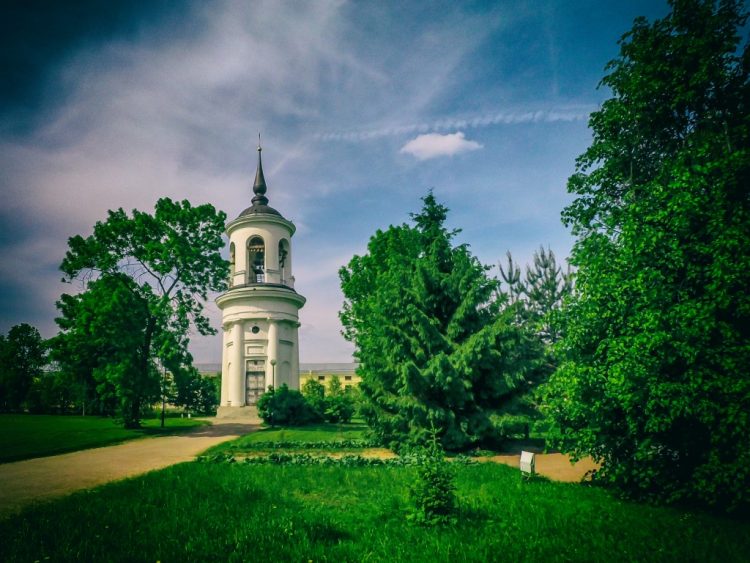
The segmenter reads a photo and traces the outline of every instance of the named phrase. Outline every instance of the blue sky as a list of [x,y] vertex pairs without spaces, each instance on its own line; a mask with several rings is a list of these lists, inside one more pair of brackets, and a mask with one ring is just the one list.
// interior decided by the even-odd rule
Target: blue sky
[[[341,338],[337,314],[342,301],[336,272],[356,253],[362,253],[374,230],[407,221],[429,189],[450,208],[449,225],[463,230],[459,236],[485,264],[497,264],[508,249],[524,264],[541,243],[566,257],[574,240],[560,222],[560,211],[570,200],[565,187],[576,158],[590,142],[586,118],[609,94],[596,88],[607,62],[618,53],[617,40],[640,14],[652,19],[668,12],[667,2],[645,1],[350,2],[214,1],[216,2],[118,2],[36,3],[33,11],[22,1],[3,15],[0,69],[6,78],[0,93],[0,256],[0,332],[24,321],[36,325],[46,338],[55,334],[55,300],[76,288],[61,283],[58,269],[69,236],[88,233],[111,207],[150,209],[161,196],[211,203],[233,218],[250,203],[258,131],[262,131],[269,203],[298,226],[293,245],[296,288],[309,299],[301,314],[301,358],[302,362],[350,361],[352,347]],[[195,338],[191,346],[197,362],[219,362],[219,338]],[[211,302],[208,311],[217,328],[221,315]]]

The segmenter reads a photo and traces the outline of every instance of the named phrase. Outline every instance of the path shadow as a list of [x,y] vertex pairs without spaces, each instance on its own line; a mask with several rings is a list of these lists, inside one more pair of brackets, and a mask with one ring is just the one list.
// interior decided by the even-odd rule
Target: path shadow
[[545,440],[542,438],[531,438],[527,439],[515,439],[504,442],[498,453],[502,455],[520,455],[522,451],[527,451],[538,454],[543,453],[557,453],[557,450],[552,449],[545,451]]
[[244,422],[224,422],[219,424],[213,423],[213,424],[197,427],[184,435],[190,437],[218,437],[243,435],[258,430],[262,426],[258,423]]

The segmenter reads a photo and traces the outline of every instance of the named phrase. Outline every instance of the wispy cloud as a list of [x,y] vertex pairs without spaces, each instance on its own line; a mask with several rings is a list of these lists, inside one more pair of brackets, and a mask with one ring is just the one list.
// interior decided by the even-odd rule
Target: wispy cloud
[[331,141],[345,141],[356,142],[385,137],[437,131],[449,131],[458,129],[477,128],[501,125],[529,123],[546,123],[584,121],[588,119],[589,114],[597,108],[593,106],[581,106],[583,107],[527,111],[501,111],[468,117],[448,117],[429,122],[405,124],[346,131],[337,131],[315,134],[316,139]]
[[481,149],[482,145],[475,141],[467,140],[463,131],[451,134],[445,134],[445,135],[434,133],[420,135],[405,144],[400,150],[400,153],[409,154],[420,160],[426,160],[443,156],[451,156],[462,153]]

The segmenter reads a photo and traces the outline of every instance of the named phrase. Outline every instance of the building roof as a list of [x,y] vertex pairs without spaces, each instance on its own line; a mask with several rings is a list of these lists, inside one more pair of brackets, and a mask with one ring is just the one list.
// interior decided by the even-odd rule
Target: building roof
[[266,197],[267,187],[263,172],[261,155],[262,149],[259,138],[259,144],[257,149],[258,153],[258,162],[255,179],[253,187],[254,196],[252,199],[252,205],[243,211],[239,216],[240,217],[252,215],[267,214],[283,217],[278,211],[268,205],[269,199]]
[[[359,364],[353,362],[351,363],[300,363],[299,368],[301,374],[310,373],[353,373]],[[201,374],[214,374],[221,371],[221,363],[195,363],[194,366]]]
[[353,373],[360,364],[352,362],[350,363],[300,363],[299,369],[301,374],[306,372],[321,373]]

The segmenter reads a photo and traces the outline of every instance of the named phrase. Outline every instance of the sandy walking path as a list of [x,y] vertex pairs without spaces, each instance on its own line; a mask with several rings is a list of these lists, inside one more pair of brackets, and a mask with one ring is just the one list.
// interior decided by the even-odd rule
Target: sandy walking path
[[188,433],[177,436],[146,438],[110,446],[4,464],[0,464],[0,518],[7,516],[36,501],[45,500],[162,468],[192,459],[207,448],[258,429],[260,425],[245,421],[215,421],[212,425],[199,427]]
[[[536,458],[535,469],[537,473],[556,481],[567,482],[579,482],[585,477],[588,472],[599,468],[599,465],[595,463],[592,459],[587,457],[571,465],[570,459],[567,455],[559,453],[548,453],[546,454],[536,454]],[[518,455],[502,455],[480,458],[476,458],[477,461],[500,463],[518,468],[520,463],[520,454]]]

